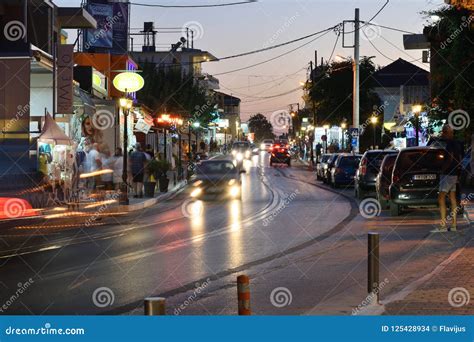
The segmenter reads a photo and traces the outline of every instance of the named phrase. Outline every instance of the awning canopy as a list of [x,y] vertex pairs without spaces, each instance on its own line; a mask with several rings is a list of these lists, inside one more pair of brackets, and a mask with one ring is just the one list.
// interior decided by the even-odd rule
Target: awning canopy
[[38,136],[38,141],[59,145],[73,145],[71,140],[58,125],[54,120],[48,112],[45,116],[45,122],[41,133],[39,137]]

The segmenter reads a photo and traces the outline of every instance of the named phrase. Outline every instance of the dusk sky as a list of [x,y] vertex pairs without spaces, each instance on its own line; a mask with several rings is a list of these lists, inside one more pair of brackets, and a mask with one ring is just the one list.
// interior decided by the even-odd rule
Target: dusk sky
[[[259,0],[258,2],[236,6],[211,8],[171,9],[132,6],[131,15],[131,28],[141,28],[144,21],[154,21],[156,27],[182,27],[188,25],[197,31],[194,47],[208,51],[218,58],[277,44],[325,29],[345,20],[354,19],[354,8],[359,7],[361,20],[369,20],[380,8],[386,0],[359,0],[355,1],[341,0],[324,1],[320,0]],[[219,76],[221,91],[240,97],[242,101],[241,107],[242,121],[246,121],[250,115],[260,112],[268,115],[274,111],[287,108],[290,103],[301,102],[301,89],[282,96],[269,99],[265,97],[286,93],[298,87],[300,82],[306,80],[306,71],[310,60],[314,58],[314,50],[318,50],[318,58],[328,59],[335,43],[336,35],[333,31],[323,37],[285,56],[252,68]],[[365,32],[371,41],[361,33],[361,56],[376,56],[375,63],[382,66],[390,63],[392,59],[403,58],[423,68],[429,67],[421,62],[421,51],[416,50],[408,51],[403,50],[402,33],[382,28],[371,26]],[[443,0],[391,0],[381,13],[375,18],[374,23],[421,34],[423,26],[427,19],[421,12],[436,8],[443,4]],[[311,38],[293,44],[250,56],[203,64],[203,71],[214,75],[240,68],[272,58],[308,42]],[[231,0],[197,0],[181,1],[159,0],[135,0],[139,3],[185,5],[227,3]],[[158,44],[170,44],[175,42],[181,37],[179,33],[157,35]],[[352,56],[353,50],[342,48],[342,38],[336,46],[334,55]],[[59,6],[80,6],[80,0],[56,0]],[[346,38],[351,44],[353,34],[347,34]],[[380,54],[370,43],[376,46]]]

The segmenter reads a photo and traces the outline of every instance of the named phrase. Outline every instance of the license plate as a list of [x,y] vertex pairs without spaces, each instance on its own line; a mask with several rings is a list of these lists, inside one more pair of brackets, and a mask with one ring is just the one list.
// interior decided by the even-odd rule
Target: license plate
[[436,174],[421,174],[419,175],[414,175],[413,178],[415,180],[435,180],[436,178]]

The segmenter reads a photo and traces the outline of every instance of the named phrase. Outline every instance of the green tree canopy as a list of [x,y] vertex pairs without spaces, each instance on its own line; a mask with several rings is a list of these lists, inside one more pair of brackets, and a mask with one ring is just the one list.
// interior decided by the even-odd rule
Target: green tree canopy
[[265,139],[273,139],[274,137],[272,124],[268,121],[266,117],[260,113],[250,116],[248,123],[249,131],[255,134],[255,140],[259,142]]
[[181,67],[169,68],[157,66],[153,63],[144,62],[143,67],[143,72],[142,74],[145,79],[145,84],[143,89],[137,93],[138,99],[157,113],[161,112],[176,113],[189,118],[194,121],[199,121],[202,126],[207,126],[208,123],[215,119],[215,107],[216,103],[213,95],[200,85],[197,79],[191,75],[183,74]]
[[[314,103],[316,110],[318,124],[330,124],[339,125],[346,118],[351,125],[352,123],[353,72],[352,69],[352,61],[346,61],[338,62],[334,61],[316,69],[316,75],[313,83],[308,84],[309,89],[307,101]],[[374,106],[379,106],[380,100],[378,96],[373,91],[374,83],[372,76],[377,69],[370,58],[365,58],[360,61],[360,125],[372,115]]]

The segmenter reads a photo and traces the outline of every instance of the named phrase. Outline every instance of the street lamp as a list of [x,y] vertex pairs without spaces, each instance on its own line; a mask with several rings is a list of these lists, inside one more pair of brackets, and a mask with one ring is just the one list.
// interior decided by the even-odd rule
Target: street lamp
[[328,142],[327,137],[328,139],[328,133],[329,125],[325,124],[324,126],[323,124],[323,128],[325,131],[325,138],[326,136],[325,145],[325,153],[327,153],[328,146]]
[[419,146],[419,116],[422,110],[422,106],[418,104],[412,106],[412,112],[414,113],[415,119],[415,132],[416,146]]
[[342,131],[342,141],[341,143],[343,151],[345,148],[345,131],[347,127],[347,123],[344,121],[343,121],[340,126]]
[[128,161],[128,118],[129,112],[133,105],[133,101],[129,98],[125,97],[124,98],[120,98],[119,103],[121,109],[122,109],[124,121],[123,151],[123,157],[122,180],[123,182],[121,187],[120,200],[120,204],[129,205],[128,194],[128,187],[127,183],[128,177],[128,167],[127,169]]
[[378,121],[377,115],[376,117],[375,115],[371,117],[370,120],[373,125],[373,147],[375,150],[376,142],[376,125]]
[[120,204],[129,205],[128,194],[128,186],[127,182],[128,176],[127,169],[128,153],[127,148],[128,150],[128,115],[133,105],[133,100],[129,97],[129,93],[133,93],[143,88],[144,84],[144,80],[142,76],[137,73],[128,71],[120,73],[114,77],[113,84],[116,89],[124,93],[124,97],[119,100],[119,104],[123,112],[124,118],[123,156],[123,163],[122,178],[123,182],[121,186],[120,200]]

